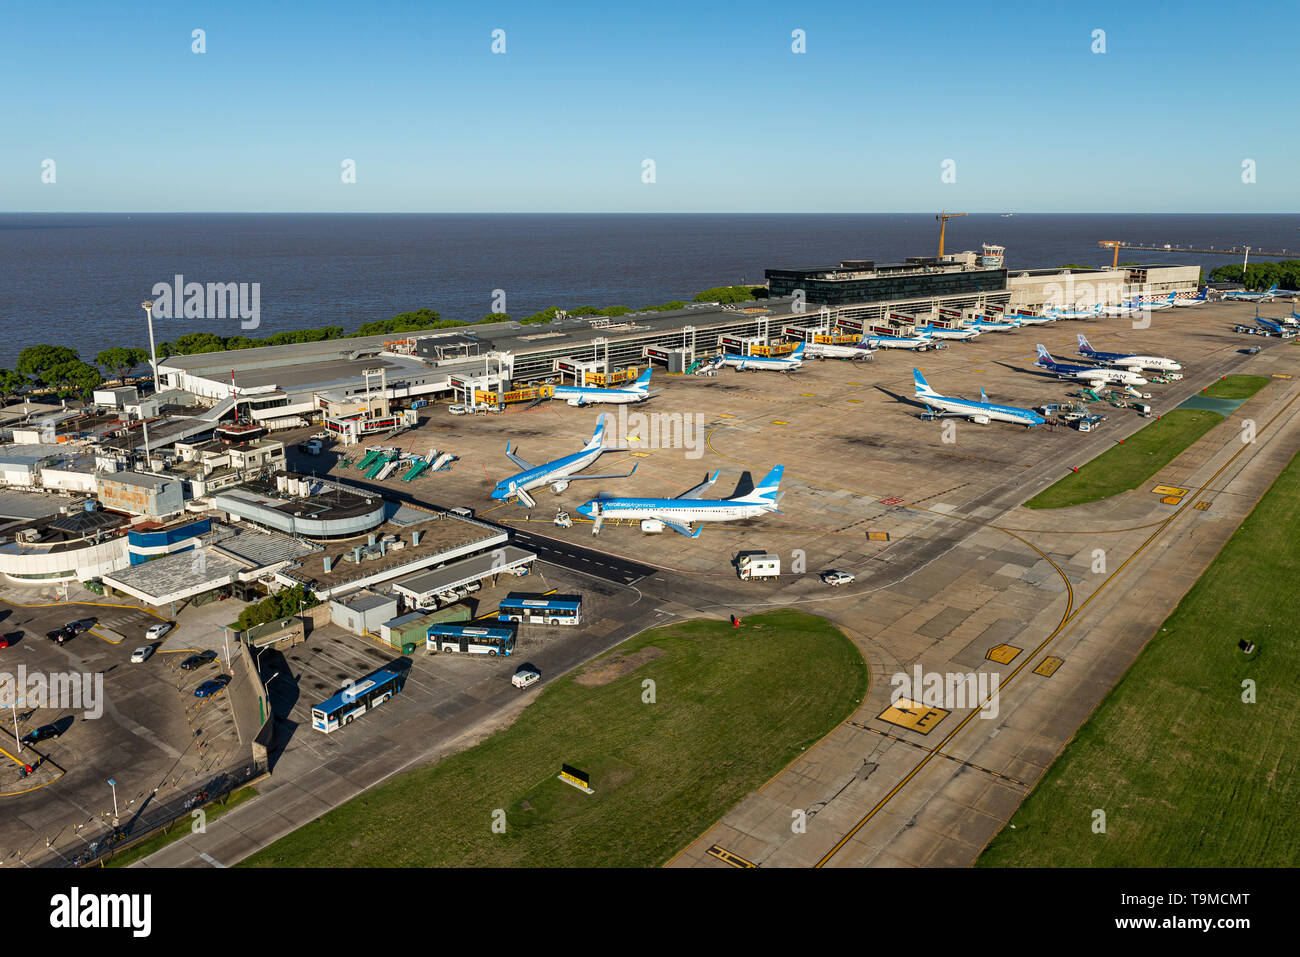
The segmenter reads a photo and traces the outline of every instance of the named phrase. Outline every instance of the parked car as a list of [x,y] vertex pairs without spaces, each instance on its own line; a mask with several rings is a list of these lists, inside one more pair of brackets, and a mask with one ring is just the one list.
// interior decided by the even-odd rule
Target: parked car
[[522,689],[540,681],[540,674],[537,670],[525,667],[518,670],[512,678],[512,686]]
[[856,578],[852,573],[836,570],[830,570],[820,574],[820,580],[824,583],[836,586],[853,582]]
[[210,650],[206,650],[199,653],[193,654],[185,658],[180,664],[180,669],[188,671],[197,669],[210,662],[215,661],[217,657],[217,652]]
[[231,679],[228,675],[221,675],[216,678],[208,680],[202,683],[194,690],[194,697],[204,698],[213,697],[222,692]]
[[464,415],[469,413],[470,409],[466,405],[457,403],[448,406],[448,411],[453,415]]
[[93,627],[97,620],[93,618],[88,618],[69,622],[64,628],[74,636],[81,634]]
[[25,746],[33,745],[45,740],[52,738],[57,737],[61,734],[61,730],[57,724],[48,724],[37,728],[24,736],[21,740],[21,744]]
[[161,622],[150,627],[146,633],[146,638],[151,641],[156,641],[161,639],[173,629],[174,625],[170,622]]
[[144,663],[154,652],[155,646],[150,645],[146,645],[135,648],[130,658],[130,663]]

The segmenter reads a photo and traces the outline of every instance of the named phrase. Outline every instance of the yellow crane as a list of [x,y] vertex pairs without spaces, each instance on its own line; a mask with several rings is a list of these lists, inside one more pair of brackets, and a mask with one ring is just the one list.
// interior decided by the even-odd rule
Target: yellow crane
[[963,217],[970,214],[964,214],[942,212],[936,216],[936,220],[941,222],[941,227],[939,241],[938,258],[942,259],[944,255],[944,245],[946,226],[948,219]]
[[1113,247],[1114,252],[1112,268],[1117,268],[1118,262],[1118,251],[1121,246],[1125,245],[1125,243],[1121,241],[1099,241],[1098,244],[1101,247]]

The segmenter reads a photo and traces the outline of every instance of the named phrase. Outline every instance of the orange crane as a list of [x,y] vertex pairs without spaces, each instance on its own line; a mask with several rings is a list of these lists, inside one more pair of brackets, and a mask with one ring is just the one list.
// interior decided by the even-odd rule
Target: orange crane
[[1099,241],[1098,244],[1101,247],[1113,247],[1114,253],[1112,268],[1117,268],[1118,262],[1118,251],[1121,246],[1126,245],[1123,241]]
[[942,212],[936,216],[936,220],[941,222],[941,227],[939,241],[938,258],[942,259],[944,255],[944,243],[947,219],[963,217],[970,214],[963,214]]

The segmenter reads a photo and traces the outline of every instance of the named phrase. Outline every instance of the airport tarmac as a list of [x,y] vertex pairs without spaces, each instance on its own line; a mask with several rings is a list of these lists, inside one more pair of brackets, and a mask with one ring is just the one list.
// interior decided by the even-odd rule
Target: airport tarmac
[[[858,643],[872,670],[872,691],[860,711],[686,849],[674,863],[724,866],[727,855],[769,865],[968,864],[1000,826],[1300,443],[1293,379],[1278,379],[1159,475],[1197,492],[1175,507],[1144,489],[1066,512],[1029,512],[1018,504],[1148,422],[1133,411],[1105,408],[1107,420],[1096,432],[920,420],[912,395],[912,367],[919,367],[939,391],[1021,406],[1063,401],[1074,387],[1032,367],[1037,342],[1069,362],[1080,330],[1100,349],[1168,355],[1184,363],[1186,379],[1144,388],[1159,415],[1231,371],[1300,376],[1290,344],[1234,334],[1231,327],[1254,310],[1236,303],[1153,313],[1151,328],[1137,329],[1127,320],[1070,321],[984,336],[931,353],[877,352],[872,363],[810,362],[794,374],[725,371],[716,377],[656,376],[657,397],[636,407],[575,408],[556,403],[489,416],[450,416],[441,404],[426,410],[419,428],[375,443],[425,453],[431,445],[459,456],[451,469],[415,480],[368,484],[425,504],[474,507],[479,517],[522,532],[545,559],[633,593],[643,616],[607,623],[600,645],[670,619],[794,606],[828,616]],[[786,466],[780,513],[731,524],[706,524],[699,540],[609,523],[597,538],[573,507],[596,495],[679,495],[715,469],[723,473],[712,492],[720,496],[778,464]],[[533,511],[489,499],[491,486],[517,469],[503,454],[508,440],[534,464],[573,452],[588,438],[601,411],[614,417],[650,413],[678,417],[675,448],[628,442],[628,451],[607,453],[591,471],[638,471],[632,478],[574,482],[560,495],[538,488]],[[998,672],[1004,680],[997,719],[976,718],[974,710],[878,717],[889,703],[890,676],[919,664],[928,671]],[[442,746],[404,741],[322,797],[327,806],[393,771],[462,745],[516,710],[519,698],[502,710],[465,713],[461,737]],[[784,575],[776,582],[740,583],[731,561],[748,549],[780,553]],[[356,481],[356,470],[334,468],[340,455],[299,456],[290,448],[291,465]],[[856,583],[832,590],[815,576],[829,567],[855,572]],[[1242,447],[1236,426],[1246,416],[1261,423],[1256,444]],[[228,863],[253,846],[231,838],[217,858]],[[159,863],[192,861],[198,843],[163,854]],[[558,504],[576,518],[570,530],[551,523]],[[793,810],[807,813],[806,834],[790,831]],[[253,819],[260,801],[231,813],[232,821]],[[258,824],[258,844],[287,821]],[[1092,572],[1098,547],[1106,553],[1109,573]]]

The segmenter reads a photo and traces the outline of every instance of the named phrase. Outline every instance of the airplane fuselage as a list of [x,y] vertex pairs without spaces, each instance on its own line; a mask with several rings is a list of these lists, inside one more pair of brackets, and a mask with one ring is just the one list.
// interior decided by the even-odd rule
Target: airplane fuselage
[[591,387],[556,386],[552,398],[563,400],[574,405],[601,404],[626,404],[640,402],[649,397],[648,392],[629,389],[611,389]]
[[1028,426],[1035,426],[1045,423],[1045,418],[1029,410],[958,398],[938,395],[920,395],[918,400],[933,408],[974,419],[985,418],[989,421],[999,421]]
[[490,495],[494,499],[506,499],[516,494],[520,490],[527,491],[531,489],[559,481],[570,475],[578,473],[597,460],[604,450],[599,447],[584,450],[520,472],[500,482]]
[[[740,503],[723,500],[692,500],[644,498],[612,498],[599,501],[599,513],[602,518],[635,520],[656,519],[689,524],[702,521],[734,521],[758,516],[776,509],[775,503]],[[595,518],[595,511],[589,502],[576,509],[582,517]]]

